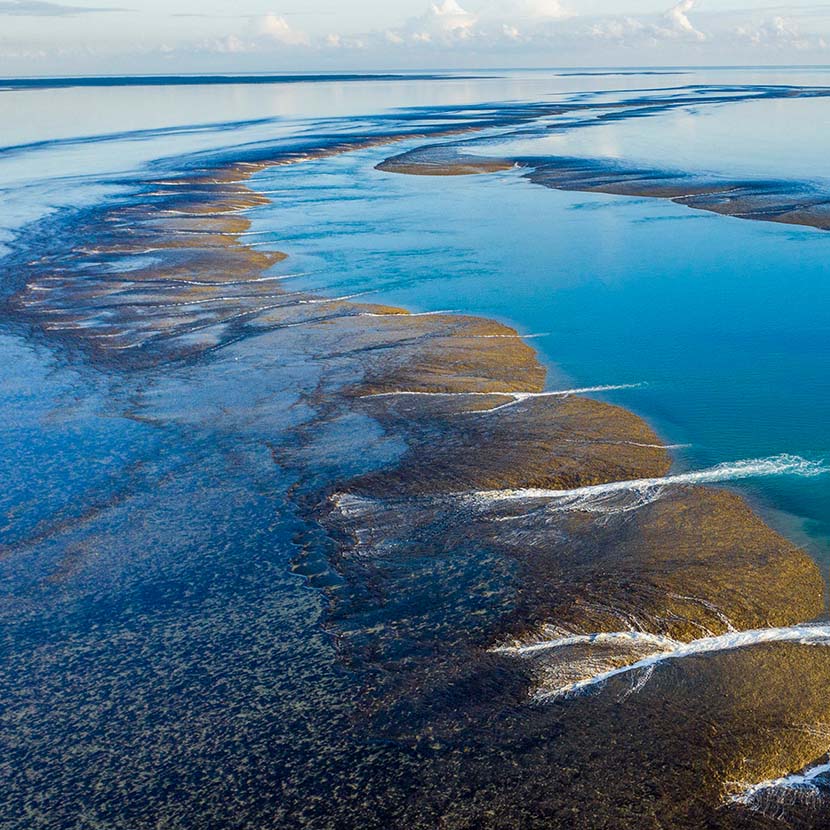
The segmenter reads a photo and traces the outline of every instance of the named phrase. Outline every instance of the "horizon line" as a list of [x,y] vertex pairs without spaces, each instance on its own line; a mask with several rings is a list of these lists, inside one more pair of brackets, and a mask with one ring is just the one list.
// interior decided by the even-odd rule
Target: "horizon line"
[[[829,70],[830,63],[780,64],[623,64],[611,65],[589,64],[567,64],[552,66],[517,66],[416,69],[390,69],[386,68],[351,70],[281,70],[205,72],[147,72],[103,74],[76,74],[12,75],[0,78],[0,87],[50,81],[60,83],[76,82],[153,81],[181,79],[242,83],[263,83],[271,80],[278,81],[295,80],[299,82],[318,79],[325,80],[420,80],[483,79],[497,72],[575,72],[651,71],[750,70]],[[481,78],[471,77],[469,73],[489,73]]]

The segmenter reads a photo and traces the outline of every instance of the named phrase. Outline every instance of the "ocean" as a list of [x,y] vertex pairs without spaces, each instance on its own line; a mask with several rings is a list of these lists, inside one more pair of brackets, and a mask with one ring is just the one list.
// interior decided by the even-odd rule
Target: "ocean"
[[[375,827],[632,826],[692,826],[704,814],[719,827],[758,827],[787,806],[793,826],[816,827],[825,752],[824,588],[815,589],[830,564],[830,345],[826,137],[830,111],[830,68],[536,71],[417,75],[0,81],[0,570],[3,575],[2,737],[9,781],[5,827]],[[702,482],[741,496],[780,537],[727,501],[647,519]],[[554,768],[546,793],[513,798],[497,779],[505,764],[534,772]],[[700,692],[769,671],[768,695],[791,706],[785,717],[753,688],[717,705]],[[594,791],[617,768],[591,754],[610,723],[630,749],[619,758],[619,784],[600,799]],[[600,640],[609,657],[511,665],[508,655],[586,648]],[[471,391],[508,419],[506,428],[468,427]],[[654,712],[672,698],[690,720],[645,738]],[[537,404],[568,420],[553,444],[530,413]],[[725,718],[698,757],[685,730]],[[671,751],[689,773],[653,793]],[[626,694],[608,699],[561,693],[618,683]],[[612,447],[599,461],[561,447],[576,441]],[[609,823],[567,825],[577,803]],[[407,316],[413,327],[389,345],[387,319]],[[758,747],[751,719],[787,736]],[[689,655],[695,659],[688,685],[673,665]],[[744,525],[713,523],[734,508]],[[530,562],[504,545],[543,551]],[[534,525],[539,502],[557,518]],[[598,523],[592,536],[577,515]],[[647,549],[649,566],[630,563]]]

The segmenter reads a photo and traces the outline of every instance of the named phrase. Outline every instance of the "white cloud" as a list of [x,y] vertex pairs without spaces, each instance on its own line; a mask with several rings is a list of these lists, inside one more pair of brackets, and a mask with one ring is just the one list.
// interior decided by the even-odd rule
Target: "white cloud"
[[622,17],[598,21],[591,26],[588,33],[593,39],[608,40],[624,43],[643,34],[647,27],[639,21],[630,17]]
[[354,50],[363,50],[368,48],[367,41],[362,37],[347,36],[335,33],[330,33],[321,41],[321,45],[329,49]]
[[284,17],[272,13],[266,15],[258,20],[257,27],[258,34],[266,38],[281,44],[291,46],[307,46],[310,42],[308,36],[304,32],[293,29]]
[[643,17],[624,16],[606,18],[595,22],[590,28],[589,33],[592,38],[613,41],[621,45],[634,47],[646,44],[655,46],[663,42],[682,39],[700,42],[707,40],[707,35],[695,27],[688,16],[695,6],[695,0],[682,0],[661,16]]
[[458,0],[434,0],[423,14],[411,19],[399,28],[388,30],[384,33],[385,42],[399,46],[404,44],[444,46],[468,42],[480,47],[493,48],[531,41],[547,34],[552,21],[562,21],[574,16],[562,4],[561,0],[514,0],[497,3],[480,16],[472,13],[463,7]]
[[702,41],[706,39],[706,35],[702,32],[696,29],[687,15],[695,8],[696,0],[680,0],[680,2],[668,11],[665,16],[672,30],[679,34],[686,34],[692,36],[694,39]]
[[735,10],[714,13],[699,10],[696,0],[667,0],[665,12],[635,15],[578,16],[567,10],[571,0],[495,0],[477,15],[466,9],[467,0],[432,0],[421,14],[396,27],[359,33],[322,31],[312,36],[290,25],[287,18],[273,13],[250,20],[247,34],[226,35],[211,44],[213,50],[228,53],[246,52],[273,53],[276,45],[297,50],[304,48],[322,55],[333,52],[375,54],[377,62],[417,61],[426,65],[427,56],[444,50],[451,59],[474,61],[500,54],[505,61],[538,63],[541,55],[550,63],[552,53],[570,63],[596,63],[616,59],[624,62],[657,63],[674,59],[692,61],[737,54],[736,50],[766,49],[770,52],[801,54],[809,50],[825,51],[830,40],[830,17],[811,8],[808,13]]
[[50,54],[46,50],[28,49],[20,49],[10,48],[0,45],[0,58],[12,60],[41,60],[46,58]]
[[756,23],[739,26],[735,31],[738,38],[755,46],[779,49],[793,49],[797,51],[803,51],[811,49],[823,50],[827,48],[827,41],[822,34],[805,34],[795,19],[778,15],[768,19],[763,19]]
[[426,13],[425,18],[428,25],[433,25],[443,32],[450,32],[467,31],[475,25],[477,18],[462,8],[456,0],[443,0],[443,2],[431,4],[430,10]]
[[568,18],[574,15],[564,8],[559,0],[525,0],[518,5],[519,13],[529,17],[544,20],[556,20]]
[[410,40],[416,43],[452,42],[469,38],[473,34],[478,18],[461,7],[456,0],[442,0],[437,3],[432,3],[425,13],[407,22],[403,28],[392,33],[403,41]]
[[248,45],[235,35],[229,35],[229,36],[217,44],[217,51],[225,53],[230,53],[235,54],[249,51]]
[[274,13],[250,19],[247,33],[243,34],[232,33],[213,40],[203,41],[199,46],[199,50],[223,54],[242,54],[265,53],[273,51],[275,45],[297,48],[311,46],[311,41],[306,33],[292,28],[284,18]]

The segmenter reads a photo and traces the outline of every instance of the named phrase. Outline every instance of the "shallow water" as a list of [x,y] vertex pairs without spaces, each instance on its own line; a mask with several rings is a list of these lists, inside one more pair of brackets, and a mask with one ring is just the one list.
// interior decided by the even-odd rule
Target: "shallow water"
[[[196,358],[141,364],[97,359],[73,342],[71,326],[37,329],[8,303],[0,319],[0,448],[4,648],[3,699],[14,702],[2,726],[14,774],[12,808],[35,828],[80,812],[109,827],[150,827],[163,816],[171,827],[292,826],[290,809],[302,811],[311,827],[336,790],[345,801],[392,768],[423,770],[419,753],[441,751],[443,724],[411,737],[409,714],[390,729],[395,738],[374,740],[354,784],[340,779],[362,737],[349,731],[357,715],[354,667],[381,657],[403,669],[426,636],[467,645],[505,612],[500,590],[516,576],[484,546],[436,565],[419,557],[404,590],[377,611],[359,591],[321,631],[343,577],[330,565],[331,542],[310,521],[302,496],[401,459],[407,447],[366,414],[319,418],[321,389],[335,388],[356,371],[345,355],[327,364],[289,327],[216,335],[218,347]],[[644,415],[673,453],[677,484],[724,480],[755,499],[825,566],[830,558],[830,476],[815,475],[830,456],[830,316],[826,278],[827,233],[695,212],[671,202],[551,190],[532,184],[519,169],[472,177],[417,177],[378,172],[375,165],[426,140],[414,139],[264,170],[252,182],[272,203],[248,209],[247,241],[290,255],[271,270],[282,286],[426,311],[455,310],[496,318],[518,328],[550,369],[549,390],[583,390]],[[584,76],[538,71],[472,78],[243,86],[0,91],[0,154],[0,248],[4,300],[23,285],[28,264],[75,231],[84,206],[128,203],[150,172],[163,177],[203,158],[230,159],[335,137],[419,130],[509,110],[475,149],[600,156],[692,172],[821,181],[824,99],[707,104],[706,98],[746,94],[747,85],[830,84],[830,72],[784,70]],[[517,114],[516,102],[607,112],[609,102],[660,98],[651,115],[547,135],[575,116],[560,110]],[[95,311],[97,276],[147,268],[154,254],[97,263],[92,252],[81,278],[57,298]],[[550,398],[514,393],[481,419]],[[646,693],[660,697],[688,669],[669,668]],[[644,504],[652,502],[660,480],[634,479]],[[450,683],[438,693],[438,706],[466,695]],[[49,309],[51,287],[40,282],[35,307]],[[105,327],[116,305],[80,323]],[[620,734],[636,743],[637,710]],[[59,275],[73,265],[60,255],[48,265]],[[701,101],[676,106],[689,84]],[[386,805],[373,807],[377,826],[384,826]],[[293,807],[273,804],[278,790]]]
[[516,139],[488,145],[488,152],[522,155],[556,155],[626,161],[695,173],[712,173],[730,176],[781,177],[825,182],[830,176],[823,140],[830,126],[830,114],[824,100],[748,101],[707,106],[690,105],[667,112],[654,111],[645,116],[645,120],[602,120],[602,115],[615,113],[608,109],[577,129],[551,122],[552,134],[536,138]]
[[[274,230],[274,239],[312,273],[302,284],[340,293],[371,290],[371,299],[422,310],[459,309],[509,321],[526,334],[545,334],[530,341],[554,370],[553,385],[644,384],[633,390],[606,394],[654,423],[668,444],[689,445],[677,452],[679,466],[692,468],[789,452],[816,460],[830,455],[830,393],[826,381],[830,367],[830,312],[827,305],[826,264],[830,235],[820,231],[776,226],[699,213],[673,204],[612,196],[562,193],[535,187],[513,172],[460,179],[403,177],[373,172],[371,162],[388,154],[381,150],[367,160],[347,156],[318,167],[311,187],[306,172],[284,170],[264,179],[285,189],[256,219],[258,228]],[[825,479],[772,479],[752,487],[772,504],[805,520],[823,560],[830,531],[830,487]],[[645,130],[657,122],[637,122]]]

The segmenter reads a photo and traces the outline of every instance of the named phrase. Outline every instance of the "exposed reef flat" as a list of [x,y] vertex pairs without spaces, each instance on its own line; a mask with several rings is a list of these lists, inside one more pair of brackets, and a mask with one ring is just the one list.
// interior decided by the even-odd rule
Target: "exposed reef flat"
[[[109,827],[379,828],[764,828],[776,826],[765,807],[729,800],[752,785],[804,769],[830,749],[830,641],[803,626],[824,611],[824,580],[807,554],[775,532],[733,491],[664,480],[672,462],[656,433],[631,411],[546,386],[545,372],[527,342],[501,323],[455,314],[414,315],[386,306],[292,290],[290,260],[262,248],[245,213],[266,202],[252,177],[264,169],[405,139],[388,136],[326,143],[294,154],[203,166],[151,180],[121,204],[85,213],[13,276],[23,282],[6,303],[8,313],[129,390],[129,414],[189,449],[186,462],[138,466],[147,488],[63,521],[48,523],[3,552],[3,565],[16,588],[7,619],[37,644],[12,649],[2,695],[13,704],[1,727],[10,803],[30,828],[71,821],[82,803],[90,820]],[[275,629],[283,573],[269,558],[276,503],[297,512],[293,568],[326,599],[321,632],[301,628],[309,605],[289,608],[293,629]],[[598,683],[576,695],[572,687],[674,648],[678,654]],[[808,806],[793,816],[794,826],[820,827],[821,814]],[[107,612],[100,629],[87,624],[96,608]],[[90,603],[67,613],[73,596]],[[158,612],[158,596],[176,598]]]
[[413,150],[389,159],[376,166],[379,171],[413,175],[455,176],[485,174],[512,169],[516,164],[506,159],[486,158],[461,152],[458,147],[442,145],[425,149]]
[[378,170],[409,175],[461,175],[484,174],[515,168],[525,169],[524,177],[535,184],[559,190],[664,199],[691,208],[743,219],[806,226],[830,231],[830,198],[826,191],[813,184],[781,180],[741,180],[648,168],[601,160],[566,157],[543,157],[489,158],[465,152],[464,144],[423,147],[391,158],[378,165]]

